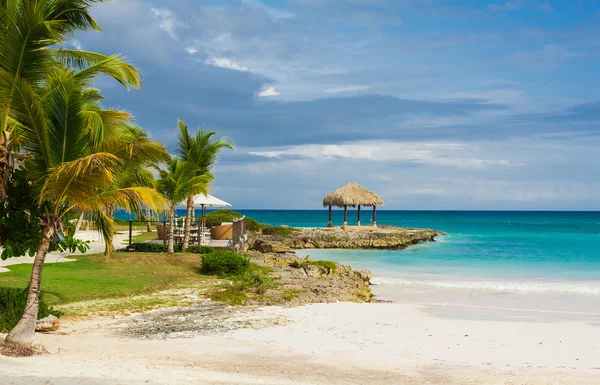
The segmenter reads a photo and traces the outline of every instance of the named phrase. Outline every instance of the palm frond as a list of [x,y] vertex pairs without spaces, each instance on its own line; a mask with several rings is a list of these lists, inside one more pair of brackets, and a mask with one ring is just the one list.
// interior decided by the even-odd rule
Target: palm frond
[[55,167],[49,169],[42,187],[39,200],[43,202],[47,200],[51,200],[60,204],[65,198],[76,204],[86,200],[90,196],[94,194],[100,189],[108,187],[115,177],[118,167],[121,162],[119,158],[112,154],[108,153],[94,153],[94,154],[83,157],[70,162],[65,162]]
[[[87,85],[90,80],[100,74],[108,75],[116,80],[128,89],[135,88],[141,88],[141,76],[138,70],[128,62],[128,59],[122,55],[113,55],[107,56],[88,52],[89,56],[85,60],[88,62],[89,66],[81,70],[74,75],[75,80],[83,84]],[[72,53],[81,51],[68,51]],[[67,51],[62,50],[62,55]],[[80,60],[84,60],[82,57]]]

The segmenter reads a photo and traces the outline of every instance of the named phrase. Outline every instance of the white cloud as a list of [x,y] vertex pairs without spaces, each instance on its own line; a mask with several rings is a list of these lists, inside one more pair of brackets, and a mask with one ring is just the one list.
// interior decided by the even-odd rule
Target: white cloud
[[192,55],[198,53],[199,51],[195,48],[191,46],[189,46],[185,48],[185,51]]
[[357,92],[366,90],[370,88],[370,86],[364,85],[351,85],[347,86],[335,88],[327,89],[326,88],[325,92],[333,94],[352,92]]
[[69,43],[77,50],[82,50],[83,48],[81,44],[78,40],[74,39]]
[[160,29],[164,31],[174,40],[179,40],[175,31],[176,26],[181,24],[176,21],[175,17],[171,11],[166,9],[160,8],[150,8],[154,14],[159,20],[159,25]]
[[374,161],[400,161],[446,167],[474,169],[485,169],[493,166],[510,168],[524,166],[523,162],[514,162],[503,159],[486,159],[481,157],[481,152],[475,147],[460,143],[428,142],[411,143],[401,142],[389,142],[369,141],[350,144],[320,145],[305,145],[293,146],[283,149],[268,149],[249,153],[253,155],[276,159],[288,156],[301,156],[317,160],[326,160],[339,158],[369,160]]
[[266,97],[277,96],[281,94],[277,91],[276,90],[274,86],[268,86],[270,87],[266,87],[258,93],[258,96],[261,97]]
[[249,68],[243,66],[238,64],[227,58],[211,58],[206,61],[207,64],[213,65],[219,67],[230,69],[238,71],[245,72],[249,71]]

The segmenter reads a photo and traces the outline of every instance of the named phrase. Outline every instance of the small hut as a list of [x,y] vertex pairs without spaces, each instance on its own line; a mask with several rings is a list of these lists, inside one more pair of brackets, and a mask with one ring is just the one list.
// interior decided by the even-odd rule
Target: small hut
[[360,226],[361,206],[373,207],[373,226],[376,226],[376,207],[385,205],[383,201],[378,195],[354,182],[351,182],[332,192],[325,197],[323,201],[323,207],[329,207],[329,218],[328,227],[332,227],[332,206],[336,206],[344,209],[344,228],[347,228],[347,211],[348,207],[358,207],[357,222],[357,226]]

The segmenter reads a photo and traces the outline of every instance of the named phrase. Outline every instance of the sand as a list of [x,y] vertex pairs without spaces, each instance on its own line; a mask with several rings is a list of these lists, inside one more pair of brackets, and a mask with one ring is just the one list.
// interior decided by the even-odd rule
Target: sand
[[139,339],[124,336],[120,331],[124,321],[135,322],[130,319],[98,319],[80,322],[68,322],[55,334],[38,336],[49,354],[23,359],[0,357],[0,384],[274,384],[460,384],[516,384],[600,384],[600,327],[594,324],[574,321],[537,322],[510,320],[487,320],[472,316],[467,319],[458,315],[467,314],[463,308],[422,306],[414,304],[386,303],[362,304],[338,303],[312,305],[290,309],[273,307],[256,310],[252,317],[288,320],[268,327],[240,329],[217,334],[193,336],[189,338]]

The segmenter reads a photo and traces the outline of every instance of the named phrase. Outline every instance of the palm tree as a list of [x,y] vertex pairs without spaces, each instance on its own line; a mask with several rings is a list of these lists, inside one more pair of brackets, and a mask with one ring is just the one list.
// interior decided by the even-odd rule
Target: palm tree
[[[61,63],[70,63],[80,67],[89,64],[95,64],[108,59],[105,55],[77,50],[66,50],[58,48],[77,31],[93,30],[100,31],[100,27],[89,13],[89,7],[104,0],[0,0],[0,53],[0,84],[4,91],[0,97],[0,132],[8,131],[14,99],[24,99],[19,89],[23,87],[33,90],[38,90],[45,85],[47,73]],[[123,67],[113,66],[113,70],[129,75],[122,78],[126,86],[139,87],[139,77],[134,69],[123,63]]]
[[[23,164],[28,171],[28,177],[37,193],[39,205],[45,210],[40,220],[43,227],[41,241],[35,255],[25,312],[17,325],[5,338],[8,343],[28,346],[32,344],[38,311],[38,303],[43,263],[55,236],[61,230],[61,217],[73,209],[91,212],[95,223],[101,223],[107,229],[114,228],[114,222],[100,213],[107,203],[126,206],[140,202],[158,208],[162,203],[162,197],[152,188],[140,188],[110,189],[125,160],[123,156],[123,146],[109,147],[102,127],[108,126],[90,124],[87,107],[91,94],[98,94],[88,89],[95,76],[100,73],[108,74],[126,85],[133,86],[139,83],[139,74],[133,83],[118,69],[128,65],[116,58],[99,62],[79,71],[56,67],[48,71],[45,87],[36,90],[25,81],[0,76],[0,94],[4,97],[9,92],[19,96],[12,99],[10,114],[20,124],[19,128],[22,139],[21,149],[30,154]],[[90,136],[96,137],[99,141],[91,141]]]
[[179,158],[173,157],[168,164],[166,169],[157,168],[160,176],[157,182],[157,188],[166,198],[169,202],[168,212],[169,224],[169,230],[167,236],[169,253],[174,253],[174,245],[173,238],[174,222],[175,206],[192,194],[207,193],[209,187],[212,180],[212,175],[195,175],[196,168]]
[[[116,154],[122,161],[119,172],[109,189],[99,193],[103,194],[124,189],[144,188],[155,189],[155,183],[154,176],[148,168],[157,163],[169,161],[170,157],[164,146],[160,143],[149,138],[147,133],[137,126],[128,121],[120,122],[113,128],[112,133],[103,137],[98,150]],[[123,206],[106,202],[104,210],[112,220],[115,210],[119,208],[135,213],[139,217],[143,216],[144,208],[134,200]],[[115,232],[102,227],[102,221],[95,225],[104,235],[106,241],[105,256],[109,261],[112,248],[112,240]],[[105,130],[110,125],[104,124]]]
[[[233,145],[225,138],[221,138],[213,141],[213,137],[217,132],[210,132],[198,131],[195,137],[190,134],[187,125],[182,121],[178,119],[178,137],[179,141],[178,152],[182,160],[188,163],[193,168],[195,168],[194,175],[198,176],[205,175],[212,177],[212,169],[217,160],[219,152],[224,148],[234,149]],[[192,212],[193,210],[193,193],[187,196],[187,205],[182,250],[187,251],[189,244]]]

